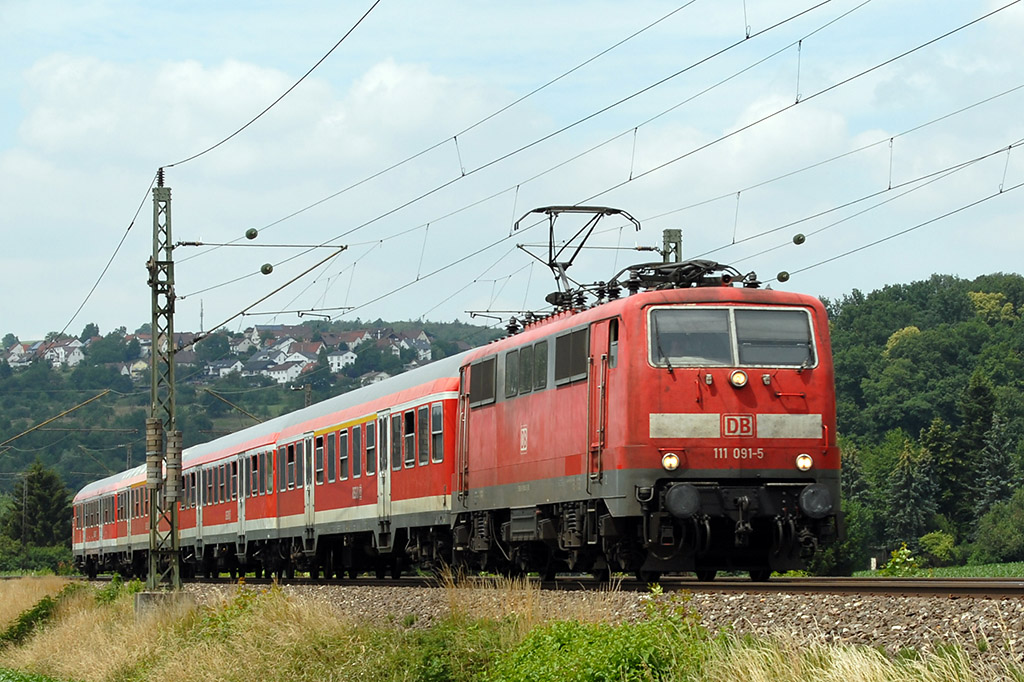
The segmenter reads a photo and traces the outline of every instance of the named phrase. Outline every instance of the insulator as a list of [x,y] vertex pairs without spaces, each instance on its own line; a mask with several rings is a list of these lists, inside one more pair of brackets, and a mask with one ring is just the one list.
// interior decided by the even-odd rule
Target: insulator
[[146,423],[146,455],[147,471],[146,484],[149,489],[154,490],[158,488],[162,480],[163,446],[163,424],[159,418],[147,418]]
[[616,283],[609,286],[607,294],[609,300],[616,300],[620,297],[621,291],[621,287]]
[[581,309],[585,307],[585,292],[582,290],[578,290],[575,294],[575,306]]
[[641,281],[636,270],[630,272],[630,277],[626,283],[626,287],[631,296],[639,292],[641,285]]
[[510,318],[510,319],[506,327],[506,330],[509,335],[514,335],[519,332],[520,328],[517,318],[514,316]]
[[165,498],[168,506],[181,499],[182,483],[181,475],[182,459],[182,433],[179,429],[169,433],[166,458],[166,469]]

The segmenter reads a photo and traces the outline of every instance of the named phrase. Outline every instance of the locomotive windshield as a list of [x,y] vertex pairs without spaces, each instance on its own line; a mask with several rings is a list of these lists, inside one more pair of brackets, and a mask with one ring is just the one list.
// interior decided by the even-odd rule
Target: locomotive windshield
[[692,307],[688,308],[659,308],[651,310],[649,319],[650,357],[652,365],[668,367],[744,366],[781,367],[810,367],[816,363],[809,314],[803,310],[767,308],[722,308]]

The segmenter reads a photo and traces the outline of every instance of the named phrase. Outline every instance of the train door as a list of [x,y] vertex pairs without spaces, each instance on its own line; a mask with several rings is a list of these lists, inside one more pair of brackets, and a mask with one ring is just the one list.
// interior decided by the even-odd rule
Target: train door
[[391,542],[391,535],[390,531],[392,502],[391,497],[391,477],[392,473],[389,455],[391,448],[391,434],[389,422],[389,410],[384,410],[378,413],[377,434],[378,441],[377,445],[378,455],[377,498],[378,534],[378,547],[390,548]]
[[131,539],[131,513],[132,507],[130,506],[131,490],[130,488],[119,495],[119,509],[121,525],[120,535],[123,543],[130,545]]
[[468,449],[469,427],[470,379],[471,366],[463,366],[460,370],[460,380],[456,432],[456,454],[452,490],[464,507],[467,505],[468,495]]
[[304,468],[304,511],[305,537],[307,544],[307,549],[310,549],[314,536],[314,525],[315,517],[314,500],[315,500],[313,479],[314,475],[314,459],[313,434],[309,433],[304,436],[305,443],[303,448]]
[[588,476],[588,492],[592,482],[601,480],[603,473],[603,456],[606,443],[608,415],[608,383],[611,371],[617,363],[618,337],[618,319],[609,319],[592,323],[590,330],[590,350],[588,361],[587,448]]
[[237,550],[240,554],[244,554],[246,546],[246,504],[251,482],[251,466],[250,459],[252,453],[242,453],[233,464],[233,476],[236,482],[234,489],[237,496]]
[[197,552],[201,555],[204,533],[204,508],[206,501],[206,484],[208,473],[208,469],[200,469],[196,471],[197,481],[195,494],[196,510],[196,517],[195,528]]

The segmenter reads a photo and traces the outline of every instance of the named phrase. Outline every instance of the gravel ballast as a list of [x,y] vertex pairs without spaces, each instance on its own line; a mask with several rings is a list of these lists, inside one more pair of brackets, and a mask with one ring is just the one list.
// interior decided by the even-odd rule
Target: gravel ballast
[[[836,644],[881,647],[893,654],[908,647],[924,653],[942,644],[959,644],[973,656],[995,655],[1024,664],[1024,599],[1000,599],[837,594],[833,595],[784,593],[722,593],[698,592],[681,597],[711,631],[727,630],[740,635],[781,636],[802,644]],[[571,618],[620,622],[642,618],[651,599],[680,599],[668,593],[660,596],[624,591],[542,591],[535,589],[466,588],[424,588],[369,586],[286,585],[281,588],[288,596],[328,603],[354,622],[392,623],[409,627],[427,627],[450,612],[454,603],[464,615],[499,618],[513,612],[530,614],[535,620]],[[211,604],[230,597],[238,588],[228,585],[188,584],[185,590],[201,604]]]

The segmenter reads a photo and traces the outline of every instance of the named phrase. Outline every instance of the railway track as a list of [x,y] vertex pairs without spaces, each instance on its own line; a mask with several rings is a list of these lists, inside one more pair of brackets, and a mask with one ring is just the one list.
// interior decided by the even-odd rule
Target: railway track
[[[800,578],[780,577],[764,582],[756,582],[748,579],[723,577],[709,582],[699,581],[692,577],[664,577],[657,583],[663,591],[689,591],[697,593],[830,594],[858,594],[867,595],[965,597],[999,599],[1024,598],[1024,578],[856,578],[834,577]],[[445,582],[435,577],[407,576],[398,579],[367,578],[311,581],[307,579],[279,580],[245,577],[245,585],[268,586],[275,583],[283,585],[312,585],[358,587],[389,587],[420,588],[443,587]],[[645,592],[651,589],[650,584],[632,579],[614,579],[610,582],[597,580],[586,576],[564,576],[552,581],[533,580],[543,589],[568,591],[583,590],[617,590],[633,592]],[[460,586],[487,585],[501,579],[474,576],[461,582]],[[189,582],[204,584],[236,584],[239,580],[228,578],[199,578]],[[97,580],[109,580],[110,576],[99,576]]]

